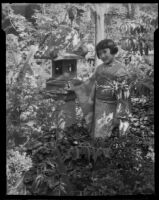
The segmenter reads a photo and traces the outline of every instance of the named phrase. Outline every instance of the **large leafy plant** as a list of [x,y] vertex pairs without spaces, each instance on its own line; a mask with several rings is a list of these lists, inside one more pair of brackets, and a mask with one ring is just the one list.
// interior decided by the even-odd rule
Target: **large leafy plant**
[[[154,150],[153,133],[153,123],[152,108],[148,105],[152,103],[145,99],[134,99],[133,104],[132,115],[130,122],[130,128],[127,136],[119,136],[119,129],[114,130],[112,136],[107,140],[100,138],[92,141],[90,137],[84,121],[74,125],[62,131],[60,127],[54,128],[51,123],[46,126],[44,121],[42,129],[34,129],[32,136],[26,145],[24,150],[31,156],[33,164],[32,168],[25,173],[21,180],[21,184],[16,187],[18,194],[23,194],[25,190],[28,195],[49,195],[56,196],[71,195],[80,196],[95,195],[148,194],[154,193],[154,161],[153,148]],[[43,114],[43,118],[45,122],[45,118]]]
[[7,153],[7,163],[6,167],[7,179],[7,193],[10,194],[16,194],[16,191],[14,187],[21,177],[23,172],[25,172],[29,170],[32,166],[32,161],[30,157],[25,155],[27,154],[25,153],[21,153],[17,150],[8,150]]
[[33,162],[33,167],[26,173],[22,179],[22,185],[18,188],[26,188],[27,194],[34,195],[50,195],[54,196],[73,195],[77,196],[98,195],[135,194],[150,194],[154,192],[154,183],[152,170],[153,168],[153,161],[149,156],[149,139],[144,140],[140,137],[135,136],[132,131],[127,137],[124,136],[119,138],[115,136],[115,132],[109,140],[99,139],[92,141],[88,135],[87,129],[80,125],[74,125],[63,132],[63,138],[59,139],[57,137],[61,129],[43,130],[35,141],[27,144],[26,149],[28,154],[31,155]]

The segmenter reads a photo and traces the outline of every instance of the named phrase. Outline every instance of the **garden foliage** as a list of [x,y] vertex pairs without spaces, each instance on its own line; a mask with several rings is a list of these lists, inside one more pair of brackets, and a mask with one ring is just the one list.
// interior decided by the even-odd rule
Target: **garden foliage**
[[[118,130],[114,130],[113,134],[110,138],[105,140],[101,138],[92,141],[90,137],[87,129],[82,122],[74,125],[63,131],[59,129],[48,129],[48,126],[43,129],[36,138],[33,139],[25,146],[27,154],[32,157],[33,165],[25,174],[23,181],[23,187],[26,188],[27,194],[36,195],[51,195],[55,196],[62,195],[75,195],[79,196],[96,195],[113,195],[146,194],[150,194],[154,193],[154,155],[153,151],[154,145],[153,118],[152,113],[148,113],[152,110],[148,105],[150,102],[142,106],[144,101],[142,102],[136,99],[133,106],[133,115],[131,119],[131,127],[127,136],[119,137]],[[63,138],[59,139],[57,137],[59,131],[63,136]],[[139,113],[138,107],[142,107],[142,111]]]
[[[82,119],[82,114],[78,111],[77,122],[78,123],[62,131],[59,127],[63,119],[58,113],[58,109],[65,102],[52,100],[45,92],[45,80],[51,76],[51,65],[49,61],[45,60],[36,60],[30,52],[31,50],[35,51],[42,40],[45,43],[50,34],[56,39],[56,45],[62,49],[71,49],[73,46],[73,38],[76,33],[82,38],[88,34],[88,30],[92,23],[93,12],[90,4],[62,4],[64,5],[45,4],[41,5],[41,10],[36,10],[33,16],[34,24],[27,20],[24,16],[15,14],[8,3],[3,9],[3,17],[10,21],[11,26],[16,30],[16,34],[11,33],[6,35],[6,100],[7,142],[7,182],[8,194],[57,195],[75,195],[79,196],[94,195],[138,194],[154,194],[154,121],[153,116],[154,112],[153,87],[153,65],[145,60],[143,56],[130,51],[129,54],[131,58],[128,63],[124,63],[128,52],[121,53],[119,60],[125,64],[131,79],[133,76],[134,84],[131,88],[132,111],[132,115],[130,119],[130,128],[127,136],[119,137],[118,130],[114,130],[113,134],[109,140],[98,139],[93,141],[91,140],[85,123]],[[90,75],[94,70],[89,67],[84,67],[84,64],[79,64],[79,77],[83,80]],[[121,6],[111,8],[109,12],[122,13],[118,17],[120,22],[126,18],[126,9],[121,3]],[[143,5],[144,8],[141,14],[141,7],[135,15],[134,20],[143,19],[143,12],[147,12],[147,7]],[[106,30],[119,41],[119,32],[114,32],[110,22],[110,27]],[[154,28],[156,22],[152,20],[150,22]],[[151,10],[148,17],[151,18]],[[116,30],[120,31],[120,26]],[[120,24],[113,21],[116,25]],[[153,12],[155,11],[152,5]]]

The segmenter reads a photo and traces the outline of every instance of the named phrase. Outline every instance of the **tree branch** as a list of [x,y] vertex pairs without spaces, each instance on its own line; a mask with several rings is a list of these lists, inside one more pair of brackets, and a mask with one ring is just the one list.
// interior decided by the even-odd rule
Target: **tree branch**
[[20,70],[18,75],[17,76],[17,77],[16,81],[17,79],[17,84],[22,84],[23,81],[26,73],[28,71],[26,70],[31,70],[30,65],[28,64],[31,58],[35,52],[35,49],[31,49],[29,53],[28,54],[27,58],[23,66]]

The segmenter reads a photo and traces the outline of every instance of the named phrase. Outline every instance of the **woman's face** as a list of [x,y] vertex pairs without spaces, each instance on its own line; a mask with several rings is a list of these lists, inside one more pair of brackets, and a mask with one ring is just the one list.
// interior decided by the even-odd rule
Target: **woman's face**
[[115,56],[110,53],[110,49],[108,48],[103,49],[99,50],[99,58],[106,64],[112,61],[114,57]]

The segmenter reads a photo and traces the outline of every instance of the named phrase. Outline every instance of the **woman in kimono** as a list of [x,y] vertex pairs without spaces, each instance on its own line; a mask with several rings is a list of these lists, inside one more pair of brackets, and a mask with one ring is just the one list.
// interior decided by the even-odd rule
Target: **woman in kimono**
[[[128,128],[128,118],[130,113],[129,104],[129,94],[128,87],[124,81],[126,81],[128,77],[125,67],[119,62],[115,59],[115,55],[118,51],[117,47],[113,41],[109,39],[106,39],[99,42],[96,47],[96,51],[98,58],[104,62],[97,67],[94,74],[87,80],[83,83],[77,83],[76,81],[72,82],[71,87],[75,92],[78,98],[80,105],[82,109],[87,123],[91,132],[92,137],[111,137],[112,131],[115,127],[119,126],[120,134],[125,134]],[[116,88],[120,85],[125,85],[119,89]]]

